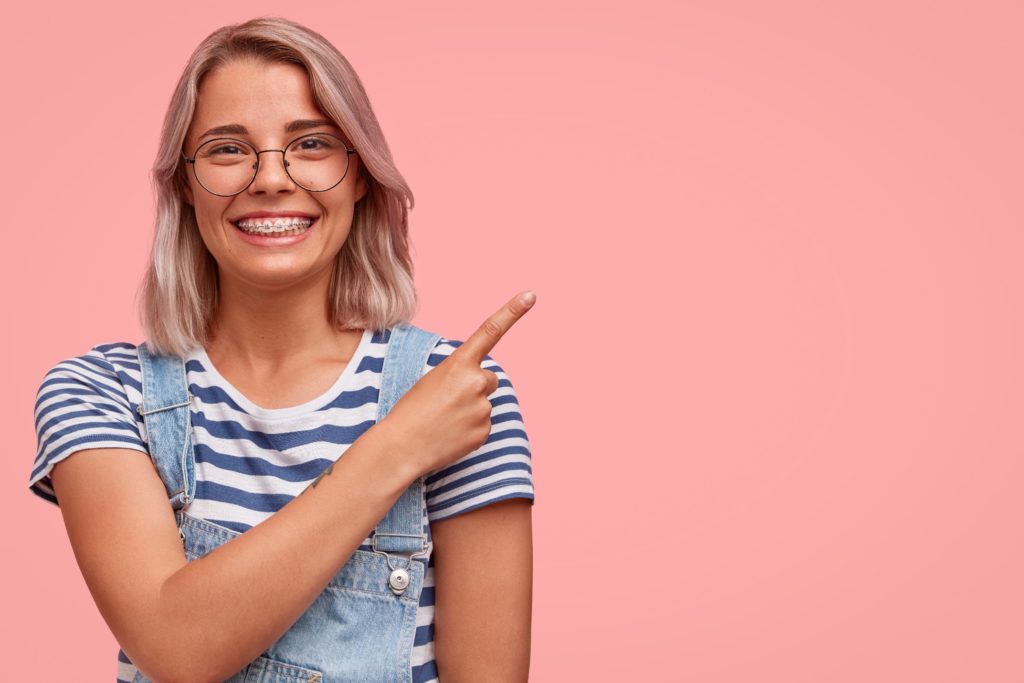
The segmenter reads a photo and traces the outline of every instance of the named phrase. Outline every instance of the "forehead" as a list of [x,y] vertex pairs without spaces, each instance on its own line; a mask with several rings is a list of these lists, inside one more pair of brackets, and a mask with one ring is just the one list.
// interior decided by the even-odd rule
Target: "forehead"
[[294,119],[323,117],[313,98],[307,76],[303,68],[293,64],[240,60],[231,62],[208,73],[199,86],[196,108],[189,131],[190,138],[209,128],[229,124],[241,124],[255,135],[268,135],[282,132],[286,124]]

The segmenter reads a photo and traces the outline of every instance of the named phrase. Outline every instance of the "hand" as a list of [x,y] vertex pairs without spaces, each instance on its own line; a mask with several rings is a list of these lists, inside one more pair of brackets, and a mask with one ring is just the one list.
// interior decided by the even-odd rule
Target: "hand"
[[519,294],[483,323],[478,330],[438,365],[425,374],[399,399],[377,427],[389,431],[391,441],[399,445],[399,457],[414,459],[414,467],[419,476],[448,465],[480,447],[490,434],[492,406],[488,398],[497,388],[499,381],[497,374],[481,367],[485,357],[503,336],[532,306],[536,298],[525,304]]

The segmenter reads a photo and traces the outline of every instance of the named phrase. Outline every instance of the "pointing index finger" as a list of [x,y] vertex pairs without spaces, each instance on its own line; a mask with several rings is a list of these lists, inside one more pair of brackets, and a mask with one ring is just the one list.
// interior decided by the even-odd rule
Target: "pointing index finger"
[[483,362],[485,356],[489,354],[496,344],[511,327],[517,321],[531,308],[537,298],[531,290],[527,290],[514,297],[486,320],[467,340],[452,353],[474,360],[479,364]]

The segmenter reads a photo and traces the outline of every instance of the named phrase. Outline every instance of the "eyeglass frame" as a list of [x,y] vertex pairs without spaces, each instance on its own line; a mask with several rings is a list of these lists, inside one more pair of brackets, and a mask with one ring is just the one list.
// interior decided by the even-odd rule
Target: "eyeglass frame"
[[[330,133],[316,132],[296,137],[287,143],[284,149],[274,149],[256,150],[255,146],[243,140],[225,137],[213,138],[200,143],[196,150],[195,154],[204,146],[217,141],[228,141],[241,143],[254,150],[256,157],[253,176],[247,184],[237,192],[229,194],[220,194],[212,191],[204,185],[198,177],[195,166],[197,157],[188,157],[182,149],[181,155],[184,161],[192,166],[194,176],[198,184],[206,191],[214,196],[225,197],[235,196],[242,193],[255,181],[261,166],[261,154],[265,152],[281,152],[285,172],[290,181],[298,187],[310,192],[325,192],[335,188],[347,177],[347,173],[351,166],[348,158],[357,151],[353,148],[349,148],[341,138]],[[287,149],[296,142],[305,138],[325,135],[337,139],[342,145],[346,152],[346,171],[338,181],[330,187],[323,190],[315,190],[307,188],[299,183],[293,178],[288,170],[289,163],[285,156]]]

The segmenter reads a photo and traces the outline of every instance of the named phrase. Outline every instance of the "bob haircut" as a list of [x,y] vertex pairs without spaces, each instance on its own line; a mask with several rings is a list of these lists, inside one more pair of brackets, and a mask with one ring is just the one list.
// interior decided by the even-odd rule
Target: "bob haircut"
[[140,319],[149,346],[154,353],[184,356],[194,347],[207,344],[219,300],[217,263],[201,239],[193,206],[186,202],[187,172],[182,157],[184,141],[195,111],[199,87],[205,75],[235,59],[257,59],[268,63],[283,62],[302,66],[309,77],[312,97],[324,115],[340,127],[358,153],[368,192],[355,206],[351,230],[335,261],[329,288],[328,321],[341,329],[367,328],[379,330],[411,319],[418,305],[408,238],[408,212],[415,203],[410,189],[398,171],[360,79],[344,56],[323,36],[290,20],[273,17],[259,17],[240,24],[224,26],[211,34],[193,52],[176,87],[165,116],[157,155],[151,178],[156,197],[155,234],[147,269],[137,294]]

